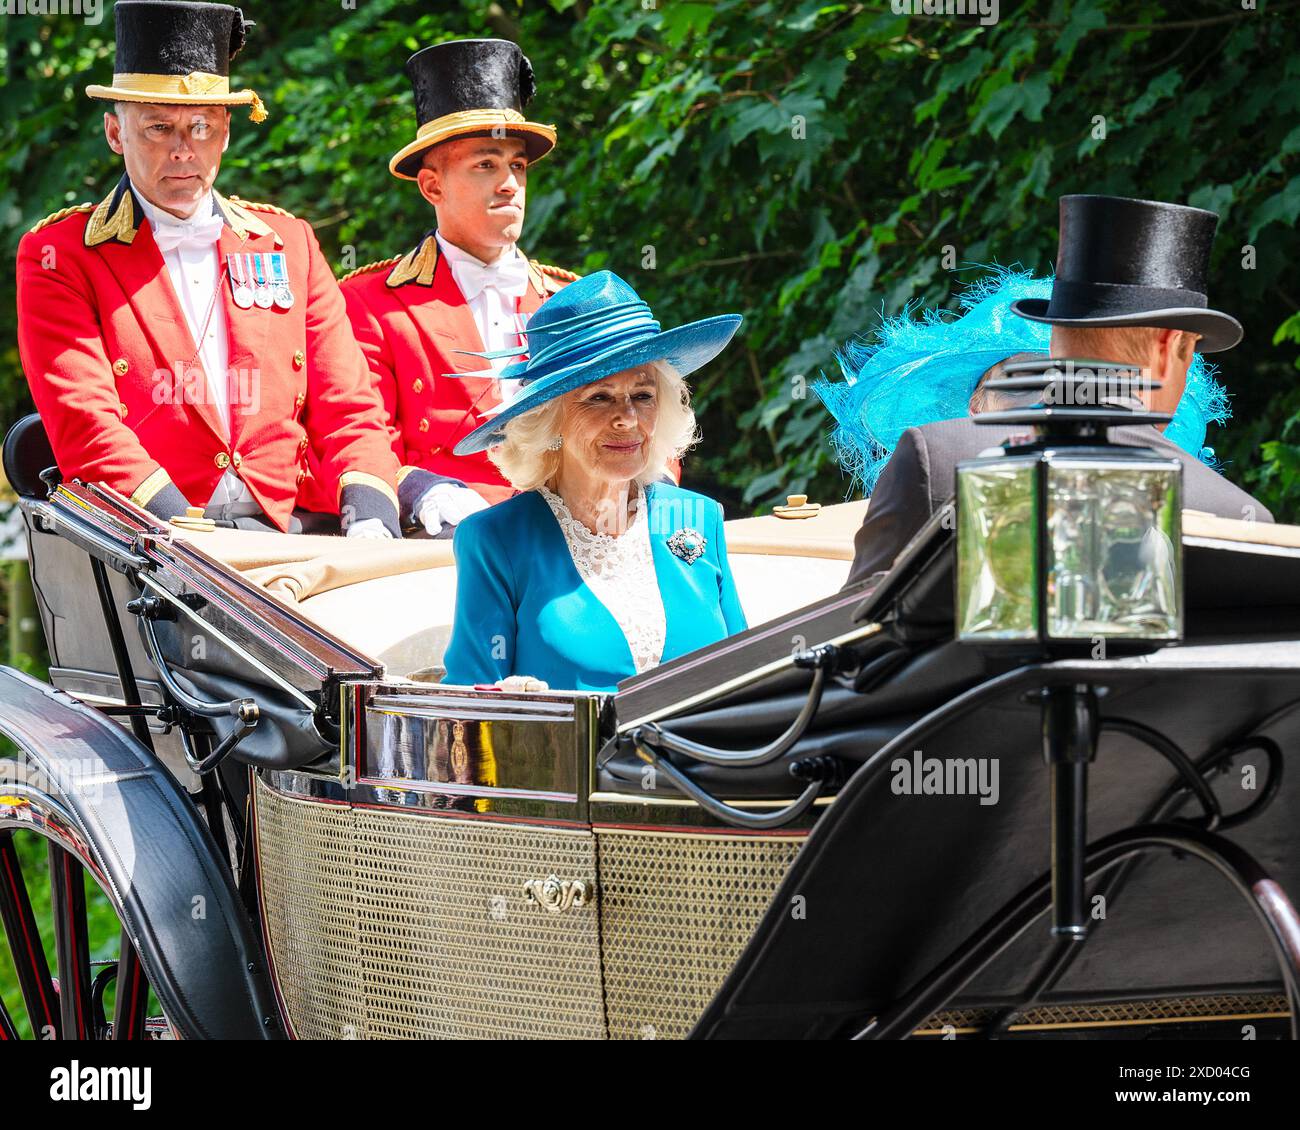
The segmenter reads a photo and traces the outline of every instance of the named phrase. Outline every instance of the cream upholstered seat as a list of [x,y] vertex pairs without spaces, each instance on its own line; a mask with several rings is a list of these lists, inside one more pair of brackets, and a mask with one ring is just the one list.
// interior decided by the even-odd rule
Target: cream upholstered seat
[[[438,666],[449,639],[455,604],[455,569],[450,541],[373,542],[324,537],[221,530],[180,535],[250,578],[305,617],[386,666],[391,677],[404,676]],[[823,507],[813,518],[787,520],[769,516],[727,522],[728,551],[740,596],[751,626],[768,621],[838,591],[847,577],[853,554],[853,540],[867,508],[865,501]],[[1188,510],[1183,513],[1184,535],[1228,541],[1300,547],[1300,527],[1234,521]]]
[[[450,636],[456,592],[454,562],[450,541],[373,542],[326,537],[223,530],[180,534],[209,554],[226,563],[319,626],[382,663],[391,676],[404,676],[438,666]],[[729,553],[739,594],[751,625],[767,621],[840,589],[852,560],[852,539],[866,506],[865,502],[828,507],[810,519],[749,518],[727,523]]]

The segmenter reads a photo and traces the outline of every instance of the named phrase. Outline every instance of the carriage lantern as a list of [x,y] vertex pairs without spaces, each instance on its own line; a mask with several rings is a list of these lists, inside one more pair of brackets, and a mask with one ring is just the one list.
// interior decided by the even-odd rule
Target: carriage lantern
[[1030,407],[981,414],[975,421],[991,425],[1024,425],[1037,433],[1011,440],[997,455],[964,462],[957,469],[957,627],[960,640],[983,645],[1019,645],[1054,651],[1107,643],[1143,647],[1182,639],[1181,465],[1146,448],[1111,444],[1107,427],[1168,422],[1168,414],[1148,412],[1130,398],[1140,389],[1160,387],[1135,368],[1110,362],[1042,359],[1005,365],[1006,378],[988,382],[988,389],[1020,392],[1042,390],[1041,402]]

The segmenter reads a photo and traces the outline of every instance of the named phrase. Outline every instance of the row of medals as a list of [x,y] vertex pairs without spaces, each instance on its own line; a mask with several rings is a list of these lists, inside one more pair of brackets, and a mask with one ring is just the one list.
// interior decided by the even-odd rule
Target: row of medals
[[228,264],[233,301],[240,309],[247,309],[255,305],[263,310],[274,306],[288,311],[294,304],[295,298],[288,284],[284,253],[246,253],[228,255]]

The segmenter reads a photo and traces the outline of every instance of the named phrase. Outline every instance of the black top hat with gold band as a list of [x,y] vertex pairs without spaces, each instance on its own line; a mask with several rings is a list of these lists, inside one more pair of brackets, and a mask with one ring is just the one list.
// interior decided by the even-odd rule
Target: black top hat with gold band
[[389,170],[399,178],[413,180],[420,171],[424,152],[440,143],[460,137],[494,136],[497,130],[524,140],[530,161],[537,161],[556,145],[555,126],[528,121],[522,112],[536,90],[531,64],[516,43],[494,39],[453,40],[423,49],[410,57],[405,68],[413,85],[419,126],[416,139],[399,151],[390,161]]
[[111,86],[89,85],[85,94],[101,100],[174,105],[251,105],[250,120],[260,123],[268,114],[255,90],[230,90],[229,63],[243,46],[247,28],[253,26],[238,8],[222,4],[161,0],[117,0],[115,7],[116,47],[115,72]]

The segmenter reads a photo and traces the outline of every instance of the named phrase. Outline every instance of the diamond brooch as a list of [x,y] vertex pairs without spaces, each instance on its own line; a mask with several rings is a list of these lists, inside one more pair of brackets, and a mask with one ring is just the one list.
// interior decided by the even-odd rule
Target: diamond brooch
[[707,539],[697,531],[688,527],[680,529],[669,538],[667,544],[672,553],[691,565],[703,555],[707,544]]

